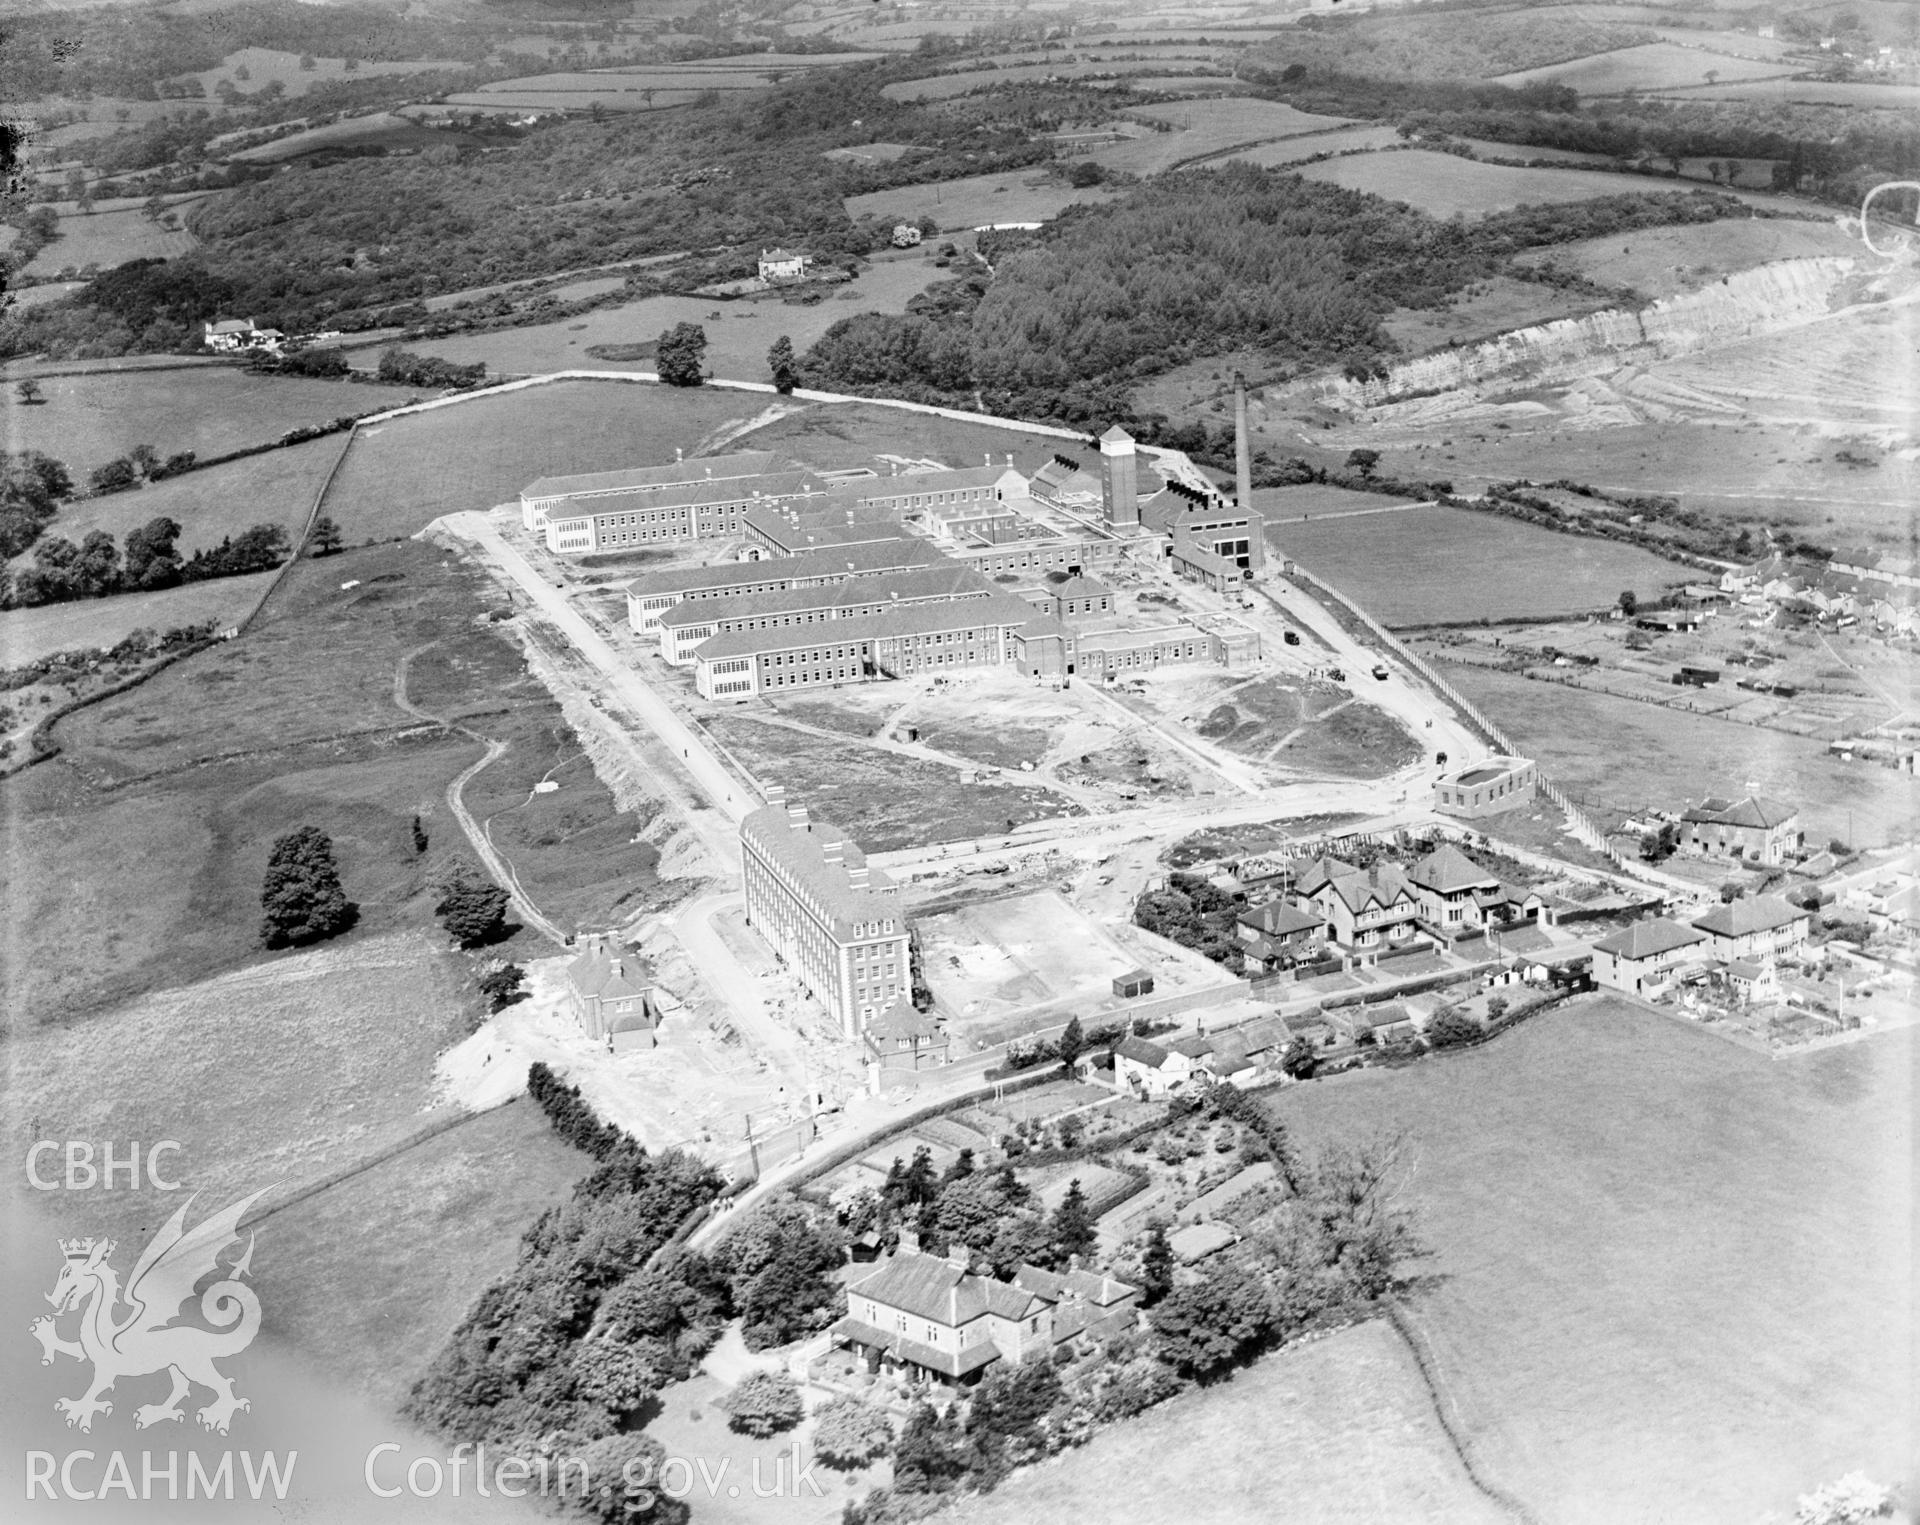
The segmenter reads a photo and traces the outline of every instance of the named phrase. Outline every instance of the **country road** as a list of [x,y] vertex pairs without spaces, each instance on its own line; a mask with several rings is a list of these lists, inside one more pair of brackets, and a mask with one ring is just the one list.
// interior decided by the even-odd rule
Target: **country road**
[[407,675],[413,660],[436,644],[437,640],[405,653],[396,665],[393,690],[394,703],[410,715],[440,724],[483,745],[485,753],[448,784],[445,795],[447,808],[492,878],[509,892],[510,904],[523,921],[560,947],[567,946],[571,938],[539,910],[524,890],[511,863],[495,847],[484,826],[475,820],[463,801],[467,784],[508,750],[509,742],[483,736],[466,726],[436,716],[412,702],[407,693]]

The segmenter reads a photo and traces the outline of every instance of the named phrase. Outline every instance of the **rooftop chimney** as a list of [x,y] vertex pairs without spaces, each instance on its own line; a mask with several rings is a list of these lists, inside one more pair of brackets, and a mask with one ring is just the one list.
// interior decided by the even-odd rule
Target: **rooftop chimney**
[[919,1251],[920,1247],[917,1230],[901,1227],[898,1231],[898,1249],[904,1253],[914,1253]]
[[861,890],[869,889],[869,869],[864,865],[854,867],[849,867],[847,871],[848,882],[851,888]]
[[948,1263],[955,1268],[964,1271],[971,1271],[972,1253],[969,1246],[957,1239],[949,1242]]
[[786,812],[790,826],[803,830],[807,830],[809,825],[808,808],[804,803],[793,802],[786,805]]

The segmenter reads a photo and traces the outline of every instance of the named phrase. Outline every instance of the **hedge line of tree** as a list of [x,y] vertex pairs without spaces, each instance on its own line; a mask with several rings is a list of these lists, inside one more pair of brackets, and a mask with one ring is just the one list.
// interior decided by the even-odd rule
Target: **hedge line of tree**
[[287,560],[291,550],[286,530],[278,524],[260,524],[182,559],[176,545],[182,526],[163,515],[128,533],[124,554],[107,531],[90,531],[78,545],[62,536],[44,536],[33,545],[33,563],[9,574],[0,573],[0,608],[28,607],[160,589],[273,569]]

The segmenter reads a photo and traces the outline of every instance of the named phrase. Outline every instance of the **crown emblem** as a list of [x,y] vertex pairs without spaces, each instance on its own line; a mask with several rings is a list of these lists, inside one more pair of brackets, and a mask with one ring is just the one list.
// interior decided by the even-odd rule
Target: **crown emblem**
[[82,1260],[90,1258],[97,1246],[104,1246],[103,1253],[110,1256],[114,1247],[112,1241],[104,1241],[91,1237],[59,1241],[61,1252],[70,1260]]

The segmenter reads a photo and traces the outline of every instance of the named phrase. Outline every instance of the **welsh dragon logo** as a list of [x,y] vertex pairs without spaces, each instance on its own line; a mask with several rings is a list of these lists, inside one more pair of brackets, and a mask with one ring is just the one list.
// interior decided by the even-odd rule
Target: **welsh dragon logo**
[[[63,1354],[93,1365],[93,1379],[84,1396],[54,1400],[69,1427],[90,1432],[95,1416],[113,1412],[106,1395],[119,1379],[169,1372],[173,1388],[164,1402],[142,1404],[133,1412],[137,1428],[185,1418],[181,1404],[196,1385],[212,1390],[214,1400],[196,1412],[206,1429],[225,1435],[236,1412],[251,1407],[214,1363],[248,1348],[258,1332],[262,1314],[257,1296],[246,1283],[254,1247],[250,1234],[245,1251],[226,1268],[218,1263],[222,1251],[238,1241],[237,1225],[262,1190],[187,1228],[184,1221],[195,1197],[189,1197],[146,1246],[123,1288],[109,1260],[116,1246],[111,1240],[92,1238],[60,1241],[65,1263],[47,1299],[55,1313],[35,1319],[29,1330],[42,1346],[44,1366]],[[199,1312],[212,1329],[176,1322],[195,1295],[195,1288],[210,1275],[220,1275],[199,1297]],[[78,1341],[61,1338],[56,1321],[78,1310]]]

